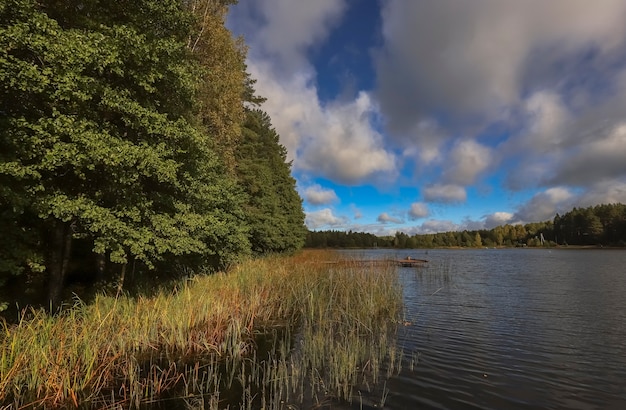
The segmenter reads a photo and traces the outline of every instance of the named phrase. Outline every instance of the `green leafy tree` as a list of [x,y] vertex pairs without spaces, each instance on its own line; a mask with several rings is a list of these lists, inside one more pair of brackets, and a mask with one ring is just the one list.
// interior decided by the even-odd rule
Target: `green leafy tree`
[[473,247],[474,245],[473,239],[468,231],[463,231],[462,235],[461,236],[461,240],[459,241],[459,245],[466,247]]
[[187,45],[202,66],[202,72],[198,96],[200,107],[200,116],[203,126],[212,137],[213,148],[220,156],[230,173],[234,173],[235,165],[235,153],[238,148],[242,132],[241,127],[245,120],[244,101],[255,102],[252,90],[253,81],[245,71],[245,60],[246,48],[242,38],[235,39],[225,25],[228,4],[235,3],[229,0],[185,0],[186,7],[194,16],[196,23],[194,32],[190,36]]
[[483,245],[481,236],[479,232],[476,232],[474,239],[474,246],[479,247],[480,247]]
[[49,279],[49,298],[54,307],[58,305],[72,253],[72,242],[78,238],[90,241],[94,251],[121,265],[123,273],[130,258],[151,267],[156,262],[183,255],[195,255],[200,260],[222,264],[247,247],[246,233],[240,206],[243,198],[233,182],[224,177],[223,166],[211,149],[212,141],[197,123],[196,98],[201,70],[186,45],[194,27],[194,17],[175,0],[65,1],[5,0],[0,5],[0,78],[2,97],[0,104],[0,168],[2,223],[18,241],[12,251],[2,251],[2,266],[14,274],[26,264],[36,269],[42,264]]

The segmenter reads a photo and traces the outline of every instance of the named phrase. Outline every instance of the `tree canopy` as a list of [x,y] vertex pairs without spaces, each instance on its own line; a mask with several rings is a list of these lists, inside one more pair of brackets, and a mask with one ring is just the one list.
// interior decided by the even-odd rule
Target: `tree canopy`
[[[89,243],[93,255],[99,255],[124,270],[128,261],[138,262],[148,270],[161,263],[222,267],[250,251],[250,238],[262,235],[265,228],[279,226],[283,229],[298,233],[302,223],[282,216],[275,208],[257,208],[256,216],[267,221],[259,224],[248,215],[251,188],[240,184],[255,181],[236,177],[234,170],[245,115],[244,100],[251,85],[244,66],[245,48],[241,40],[233,39],[224,25],[225,2],[165,0],[73,1],[1,0],[0,11],[0,225],[4,234],[0,240],[0,276],[43,273],[49,286],[49,301],[59,304],[65,278],[76,255],[75,242]],[[282,198],[286,198],[286,207],[301,206],[288,168],[277,166],[275,174],[267,167],[276,189],[263,192],[280,208]],[[303,243],[295,233],[270,249],[276,251],[296,249]],[[281,150],[276,133],[267,143],[267,150]],[[248,165],[255,160],[238,156],[237,160]],[[262,160],[275,167],[281,159]]]
[[250,229],[250,240],[253,252],[260,253],[292,252],[303,246],[306,233],[301,199],[295,190],[295,182],[290,173],[290,164],[286,162],[286,149],[280,144],[278,135],[271,125],[270,117],[263,110],[247,110],[242,141],[236,154],[239,180],[249,196],[245,211]]

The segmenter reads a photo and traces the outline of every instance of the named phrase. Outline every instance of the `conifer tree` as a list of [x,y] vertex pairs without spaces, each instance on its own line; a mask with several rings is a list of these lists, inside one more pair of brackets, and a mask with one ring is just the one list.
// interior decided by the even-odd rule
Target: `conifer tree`
[[246,209],[246,213],[250,230],[250,240],[253,251],[257,253],[290,252],[302,247],[306,238],[307,231],[304,225],[304,215],[302,207],[302,201],[295,188],[295,181],[290,172],[291,164],[286,160],[287,154],[285,147],[280,144],[278,135],[271,125],[271,120],[266,113],[258,109],[248,110],[240,149],[237,152],[238,176],[249,197]]

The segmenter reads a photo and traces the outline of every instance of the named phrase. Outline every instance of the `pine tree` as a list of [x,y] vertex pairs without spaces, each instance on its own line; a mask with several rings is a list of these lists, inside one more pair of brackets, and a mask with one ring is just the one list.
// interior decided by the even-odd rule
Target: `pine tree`
[[249,197],[246,212],[250,229],[250,240],[253,251],[257,253],[290,252],[298,249],[303,246],[307,232],[304,223],[304,216],[301,199],[295,188],[295,181],[290,172],[290,164],[286,160],[286,148],[279,143],[279,136],[272,127],[269,116],[262,110],[248,110],[241,146],[236,155],[238,176]]

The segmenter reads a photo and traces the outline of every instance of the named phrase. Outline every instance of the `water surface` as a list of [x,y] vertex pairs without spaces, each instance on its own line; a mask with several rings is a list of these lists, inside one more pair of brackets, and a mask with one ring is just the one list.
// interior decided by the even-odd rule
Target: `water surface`
[[364,258],[405,257],[424,258],[430,261],[426,268],[399,268],[406,309],[406,325],[399,331],[398,344],[406,353],[402,372],[387,383],[388,394],[383,405],[389,409],[428,408],[447,409],[470,408],[491,409],[530,408],[577,409],[626,409],[626,251],[608,250],[481,249],[477,250],[413,250],[400,252],[385,250],[350,252]]

